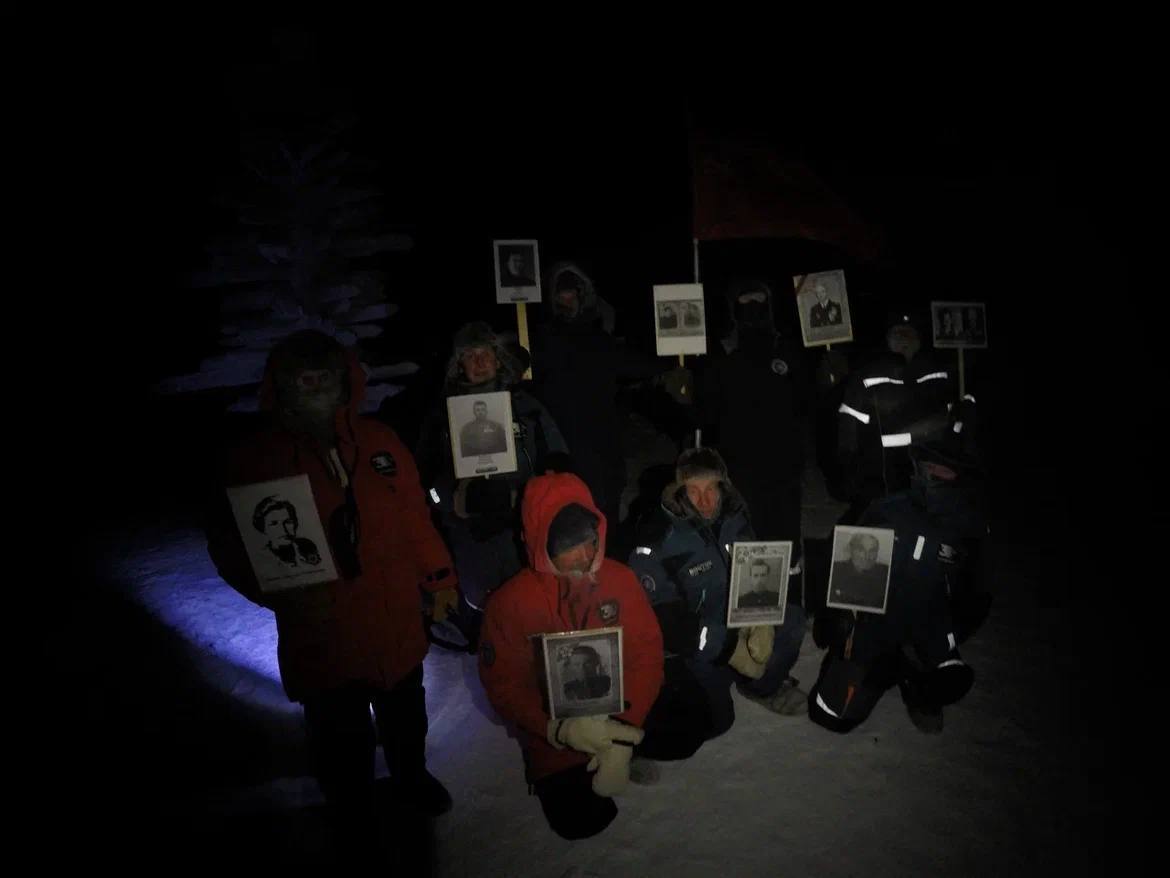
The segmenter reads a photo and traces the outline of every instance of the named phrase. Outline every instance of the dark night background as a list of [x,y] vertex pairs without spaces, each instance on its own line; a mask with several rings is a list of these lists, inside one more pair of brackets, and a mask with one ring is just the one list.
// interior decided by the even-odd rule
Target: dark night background
[[[495,237],[538,237],[544,266],[560,258],[583,259],[618,312],[619,332],[645,348],[653,344],[641,310],[650,284],[692,280],[689,129],[752,139],[807,164],[881,240],[880,256],[859,261],[829,246],[789,241],[703,245],[704,265],[763,252],[793,272],[845,267],[859,318],[853,356],[862,356],[880,337],[873,325],[887,297],[986,300],[995,335],[991,351],[967,355],[974,382],[986,392],[988,417],[1029,428],[994,432],[995,468],[1005,479],[1013,468],[1044,471],[1042,494],[1069,491],[1062,455],[1123,436],[1115,413],[1087,413],[1092,393],[1135,427],[1142,417],[1140,381],[1149,352],[1142,335],[1159,309],[1137,302],[1129,263],[1144,145],[1125,118],[1142,104],[1139,83],[1118,69],[1111,78],[1024,60],[988,68],[924,57],[917,73],[880,73],[806,89],[777,72],[666,81],[577,71],[562,77],[525,74],[524,65],[444,65],[407,53],[406,37],[335,25],[292,33],[251,27],[229,38],[200,28],[153,51],[109,59],[115,75],[76,84],[87,99],[70,119],[71,134],[87,147],[70,162],[83,175],[76,220],[81,249],[97,243],[59,343],[56,368],[96,367],[110,392],[73,394],[78,417],[119,424],[152,442],[128,444],[105,429],[91,441],[110,443],[102,455],[160,455],[199,467],[199,449],[183,447],[183,429],[159,436],[155,407],[183,419],[182,403],[152,400],[146,389],[155,379],[192,370],[213,350],[218,316],[214,291],[187,289],[184,278],[204,264],[203,244],[232,223],[210,197],[239,164],[239,107],[268,106],[278,116],[282,99],[322,87],[331,106],[357,114],[353,151],[379,162],[389,222],[415,239],[413,252],[386,257],[389,297],[402,307],[379,344],[428,368],[445,355],[452,328],[474,316],[511,324],[492,300],[490,242]],[[259,84],[257,72],[284,60],[305,77],[281,95]],[[1098,308],[1133,301],[1131,329],[1107,330]]]
[[[764,142],[806,164],[882,238],[880,257],[860,262],[824,246],[778,241],[704,250],[704,259],[760,258],[801,271],[846,267],[859,314],[877,317],[887,296],[987,301],[992,348],[968,361],[986,398],[1000,532],[1043,544],[1087,579],[1072,593],[1049,598],[1074,604],[1086,638],[1106,635],[1100,617],[1145,565],[1113,531],[1135,537],[1148,519],[1149,454],[1152,419],[1147,396],[1162,307],[1130,260],[1140,231],[1145,145],[1129,121],[1147,111],[1141,78],[1118,66],[1108,78],[1074,62],[1010,69],[985,55],[982,65],[940,69],[937,58],[905,74],[868,74],[808,89],[798,72],[618,79],[596,62],[565,77],[547,76],[544,63],[452,63],[462,50],[414,54],[411,33],[336,26],[274,38],[272,30],[248,27],[231,36],[175,25],[152,48],[112,49],[69,82],[70,99],[37,108],[62,132],[39,156],[74,181],[52,225],[58,269],[76,275],[49,339],[50,420],[40,460],[84,460],[85,487],[104,496],[86,538],[106,545],[148,521],[196,522],[191,499],[207,468],[221,418],[214,397],[159,399],[148,388],[161,377],[194,370],[214,346],[218,306],[210,292],[187,289],[183,279],[200,266],[203,242],[230,221],[209,196],[238,160],[238,103],[247,103],[255,68],[291,52],[338,106],[358,115],[354,151],[380,162],[388,220],[416,240],[413,252],[387,258],[389,298],[403,310],[387,324],[385,346],[434,374],[456,325],[478,316],[509,322],[493,303],[489,244],[493,238],[538,237],[544,267],[561,258],[585,258],[631,343],[653,348],[643,320],[650,284],[691,281],[690,126]],[[1086,645],[1083,685],[1096,692],[1115,671]],[[83,592],[96,573],[80,551],[63,577]],[[412,387],[392,413],[409,435],[412,404],[434,388]],[[878,329],[861,322],[855,350],[877,341]]]

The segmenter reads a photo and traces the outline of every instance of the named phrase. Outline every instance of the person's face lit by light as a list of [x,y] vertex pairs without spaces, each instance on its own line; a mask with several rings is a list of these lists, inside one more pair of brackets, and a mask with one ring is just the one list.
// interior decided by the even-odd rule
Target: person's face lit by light
[[468,382],[473,385],[488,383],[496,378],[499,367],[499,362],[493,350],[489,347],[472,347],[463,352],[460,358],[461,367]]
[[690,503],[705,520],[713,520],[718,514],[722,497],[719,476],[707,476],[688,479],[685,483],[686,494]]
[[557,571],[563,574],[578,575],[588,573],[592,567],[598,551],[598,540],[593,538],[561,552],[550,559]]

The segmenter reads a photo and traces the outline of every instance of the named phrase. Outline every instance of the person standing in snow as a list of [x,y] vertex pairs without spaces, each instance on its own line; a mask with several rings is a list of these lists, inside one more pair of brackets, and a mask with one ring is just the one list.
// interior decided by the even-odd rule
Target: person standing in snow
[[434,617],[441,620],[456,601],[456,580],[450,555],[430,519],[413,459],[392,429],[357,414],[364,390],[364,374],[353,354],[321,332],[304,331],[278,342],[269,356],[261,396],[270,423],[229,451],[222,476],[224,488],[300,475],[307,476],[339,575],[334,581],[273,592],[261,592],[225,494],[207,524],[208,550],[222,579],[247,598],[276,612],[280,677],[289,699],[302,703],[316,772],[332,817],[343,857],[360,859],[371,854],[378,832],[374,801],[375,730],[371,725],[371,708],[397,797],[424,814],[435,816],[451,808],[450,794],[425,768],[427,726],[422,664],[428,648],[423,626],[423,592],[434,598]]

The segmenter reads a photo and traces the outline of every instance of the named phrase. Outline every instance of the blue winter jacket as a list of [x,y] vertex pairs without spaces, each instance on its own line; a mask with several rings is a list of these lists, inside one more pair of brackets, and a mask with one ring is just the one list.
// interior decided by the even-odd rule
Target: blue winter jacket
[[739,634],[726,628],[730,575],[730,547],[734,542],[755,540],[745,504],[730,482],[725,479],[721,482],[723,501],[718,519],[706,522],[687,500],[684,487],[676,482],[667,486],[663,493],[661,508],[640,531],[637,545],[629,558],[629,566],[635,571],[656,613],[662,630],[666,654],[714,664],[726,664],[736,646]]

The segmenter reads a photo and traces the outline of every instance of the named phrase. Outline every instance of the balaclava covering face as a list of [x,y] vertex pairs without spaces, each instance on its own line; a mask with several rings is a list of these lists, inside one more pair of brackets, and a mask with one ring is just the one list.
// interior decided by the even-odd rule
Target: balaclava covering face
[[557,278],[553,302],[553,313],[556,319],[566,322],[573,322],[580,315],[582,307],[581,297],[584,286],[583,280],[573,271],[565,270]]
[[770,362],[775,345],[776,331],[773,321],[770,290],[764,283],[756,281],[736,282],[731,291],[731,305],[736,327],[737,347],[753,362]]
[[334,443],[335,413],[348,399],[347,367],[344,350],[337,341],[318,331],[304,331],[286,338],[274,348],[271,357],[277,416],[283,425],[293,432],[311,435],[324,445],[330,446]]

